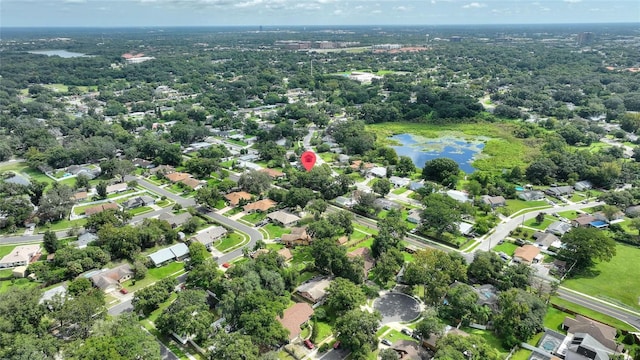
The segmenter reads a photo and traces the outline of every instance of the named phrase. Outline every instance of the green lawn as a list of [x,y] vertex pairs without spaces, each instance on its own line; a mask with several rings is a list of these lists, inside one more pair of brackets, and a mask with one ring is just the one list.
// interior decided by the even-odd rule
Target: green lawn
[[383,338],[387,339],[393,343],[394,343],[399,340],[407,340],[417,342],[416,340],[409,336],[405,335],[400,332],[396,330],[393,329],[387,333]]
[[524,225],[529,227],[534,228],[541,230],[543,230],[547,228],[550,224],[558,220],[557,218],[550,216],[547,215],[541,223],[538,223],[536,219],[534,218],[528,220],[524,222]]
[[572,220],[576,219],[578,216],[578,212],[574,211],[564,211],[566,212],[562,212],[558,213],[558,215],[567,219]]
[[372,237],[368,239],[367,240],[354,245],[348,248],[348,251],[352,251],[356,249],[364,247],[369,248],[371,248],[373,241],[373,237]]
[[263,227],[268,233],[270,238],[273,239],[281,237],[283,234],[287,234],[291,232],[291,230],[277,225],[273,224],[270,223]]
[[174,262],[158,268],[150,268],[145,278],[141,280],[135,281],[135,285],[133,284],[133,280],[129,280],[123,283],[123,287],[127,288],[130,291],[136,291],[173,274],[179,272],[184,273],[184,264],[180,262]]
[[226,236],[219,241],[215,243],[214,247],[218,250],[224,253],[230,251],[236,247],[244,241],[245,237],[241,234],[235,232]]
[[508,209],[512,214],[525,209],[531,208],[550,207],[545,201],[525,201],[518,199],[509,199],[505,201]]
[[408,189],[404,187],[398,187],[400,188],[393,189],[391,192],[394,194],[398,195],[402,194],[407,191],[408,191]]
[[155,206],[156,205],[163,208],[173,204],[173,202],[169,200],[159,200],[155,202]]
[[577,313],[611,326],[621,330],[633,331],[637,331],[636,329],[626,323],[611,317],[598,312],[559,298],[555,296],[551,298],[551,303],[558,305],[562,307],[576,312]]
[[266,213],[260,212],[255,212],[250,214],[249,214],[242,217],[241,219],[248,222],[252,224],[255,224],[260,221],[266,218]]
[[0,258],[4,257],[5,256],[11,252],[17,245],[2,245],[4,246],[0,246]]
[[640,310],[640,306],[638,302],[640,299],[640,263],[637,262],[640,257],[640,249],[636,247],[620,244],[616,245],[616,254],[610,262],[602,262],[597,264],[594,269],[594,274],[581,276],[567,280],[563,284],[563,286],[613,302],[621,303],[636,310]]
[[43,232],[47,230],[56,231],[60,231],[72,228],[74,226],[82,227],[86,224],[87,218],[75,220],[63,220],[53,223],[48,226],[38,226],[35,232]]
[[332,327],[330,324],[323,321],[314,321],[313,324],[313,339],[315,343],[317,343],[325,339],[331,335],[332,335]]
[[478,335],[486,340],[488,344],[502,353],[505,354],[509,352],[509,350],[503,347],[501,341],[492,331],[486,330],[475,329],[466,327],[463,327],[462,330],[470,334]]
[[564,320],[568,316],[572,318],[574,317],[569,314],[550,306],[549,306],[546,314],[544,318],[544,325],[545,327],[555,331],[564,333],[566,332],[560,328]]
[[514,253],[516,248],[519,246],[511,242],[505,241],[505,242],[493,248],[494,252],[503,252],[509,256],[513,256]]
[[144,206],[136,208],[135,208],[128,211],[131,215],[135,216],[140,214],[153,211],[153,208],[152,208],[148,206]]
[[40,284],[25,278],[20,278],[20,279],[0,281],[0,293],[3,293],[7,291],[12,288],[22,288],[24,289],[36,287]]
[[510,360],[528,360],[532,353],[532,351],[524,349],[519,349],[511,356]]

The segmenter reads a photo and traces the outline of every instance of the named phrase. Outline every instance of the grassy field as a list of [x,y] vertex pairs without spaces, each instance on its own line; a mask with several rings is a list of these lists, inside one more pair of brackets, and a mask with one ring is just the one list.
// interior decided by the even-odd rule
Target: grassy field
[[245,237],[241,234],[234,232],[225,237],[219,241],[215,243],[214,247],[221,252],[225,253],[231,250],[240,244],[245,240]]
[[417,342],[416,340],[409,336],[405,335],[398,331],[392,329],[391,331],[387,332],[384,336],[385,339],[387,339],[393,343],[394,343],[399,340],[407,340]]
[[36,287],[38,286],[38,283],[25,278],[20,278],[20,279],[0,281],[0,294],[10,290],[12,288],[21,288],[26,289]]
[[80,227],[85,225],[87,220],[86,218],[75,220],[63,220],[53,223],[48,226],[38,226],[35,232],[43,232],[47,230],[56,231],[60,231],[72,228],[72,227],[76,226]]
[[507,208],[512,214],[525,209],[531,208],[550,207],[545,201],[525,201],[518,199],[510,199],[506,200]]
[[618,329],[630,331],[637,331],[631,326],[626,323],[601,313],[570,302],[564,300],[557,297],[551,297],[551,303],[558,305],[562,307],[576,312],[577,313],[603,323],[609,325]]
[[179,272],[184,272],[184,264],[181,262],[174,262],[158,268],[153,268],[149,269],[145,278],[141,280],[135,281],[135,286],[132,280],[129,280],[123,283],[123,287],[127,288],[130,291],[136,291],[162,279],[167,277],[172,274]]
[[487,137],[482,154],[472,163],[475,168],[481,170],[498,172],[504,169],[510,169],[516,166],[523,166],[534,160],[539,153],[540,141],[536,139],[519,139],[514,136],[515,125],[504,123],[489,123],[480,122],[469,124],[452,124],[440,125],[405,123],[390,123],[367,125],[368,129],[376,133],[378,139],[386,139],[390,135],[408,133],[429,138],[437,138],[445,136],[451,136],[465,138]]
[[505,241],[504,243],[500,244],[493,248],[494,251],[499,252],[503,252],[509,256],[513,256],[514,253],[516,248],[519,246],[511,242]]
[[0,258],[4,257],[5,256],[11,252],[17,245],[2,245],[4,246],[0,246]]
[[533,228],[537,229],[542,230],[546,229],[550,224],[558,220],[557,219],[557,218],[550,216],[547,215],[541,223],[538,223],[536,219],[534,218],[528,220],[524,222],[524,225]]
[[496,349],[503,354],[507,354],[510,350],[503,348],[501,341],[492,331],[486,330],[475,329],[466,327],[463,327],[462,330],[470,334],[477,335],[485,339],[490,346]]
[[609,301],[621,303],[640,311],[640,268],[638,261],[640,258],[640,248],[619,244],[616,246],[616,254],[610,262],[602,262],[596,265],[592,274],[566,280],[562,285],[568,288],[595,296]]
[[255,224],[260,221],[266,218],[266,214],[261,212],[255,212],[250,214],[249,214],[242,217],[241,219],[248,222],[252,224]]
[[284,234],[290,233],[291,231],[290,229],[284,228],[270,223],[263,227],[269,234],[270,238],[273,239],[280,237]]
[[555,308],[549,307],[546,314],[544,318],[544,325],[545,327],[555,331],[564,333],[567,331],[561,330],[561,326],[565,318],[568,316],[573,318],[573,316],[569,314]]
[[578,216],[578,212],[574,211],[564,211],[566,212],[562,212],[558,213],[558,215],[567,219],[572,220],[576,219]]

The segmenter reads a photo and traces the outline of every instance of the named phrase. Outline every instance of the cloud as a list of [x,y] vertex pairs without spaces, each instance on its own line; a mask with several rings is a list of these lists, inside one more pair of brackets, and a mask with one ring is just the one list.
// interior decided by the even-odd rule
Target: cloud
[[486,7],[486,4],[484,4],[476,2],[474,2],[461,6],[466,9],[471,8],[481,8]]
[[64,0],[64,3],[67,4],[79,4],[86,3],[86,0]]
[[572,4],[579,3],[583,1],[581,0],[564,0],[564,2]]
[[406,11],[410,10],[410,8],[406,6],[399,6],[392,8],[397,11]]

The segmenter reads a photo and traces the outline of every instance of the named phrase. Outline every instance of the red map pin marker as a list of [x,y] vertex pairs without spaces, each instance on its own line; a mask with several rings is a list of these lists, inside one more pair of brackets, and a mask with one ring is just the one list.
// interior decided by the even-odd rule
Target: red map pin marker
[[313,167],[316,161],[316,156],[314,152],[310,151],[305,151],[301,156],[301,162],[304,168],[308,171],[310,171]]

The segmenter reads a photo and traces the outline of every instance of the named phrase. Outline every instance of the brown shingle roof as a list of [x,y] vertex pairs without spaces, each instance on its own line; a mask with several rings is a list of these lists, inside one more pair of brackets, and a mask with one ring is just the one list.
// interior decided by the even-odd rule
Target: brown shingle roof
[[533,245],[525,245],[523,246],[515,249],[514,256],[515,257],[519,257],[523,261],[527,263],[532,263],[536,256],[540,254],[540,249],[537,247]]
[[165,175],[166,178],[173,183],[179,182],[184,180],[190,177],[191,175],[187,173],[177,172],[173,172],[175,173],[170,173]]
[[313,308],[307,303],[295,303],[295,304],[283,311],[283,317],[278,317],[277,321],[281,323],[283,327],[289,330],[289,339],[292,340],[296,338],[300,335],[301,331],[301,325],[308,321],[310,319],[314,312]]
[[291,260],[293,256],[292,255],[291,251],[287,248],[283,248],[277,251],[279,252],[276,252],[280,255],[287,261]]
[[270,199],[263,199],[258,201],[248,204],[243,207],[243,210],[247,212],[250,211],[266,211],[274,207],[277,203],[274,201]]
[[259,171],[265,173],[270,176],[272,179],[282,177],[285,175],[284,173],[278,170],[269,168],[264,168],[266,169],[262,169]]
[[230,205],[235,206],[239,203],[241,199],[248,200],[252,199],[252,195],[244,191],[239,191],[241,192],[233,192],[225,195],[225,198],[229,201]]
[[202,182],[196,179],[192,178],[187,178],[180,181],[183,184],[191,188],[191,189],[195,189],[203,184],[202,183]]
[[575,319],[566,316],[562,326],[565,327],[569,333],[575,334],[578,333],[585,333],[590,335],[603,345],[612,350],[616,350],[618,346],[615,341],[616,335],[616,329],[607,325],[592,320],[577,314]]
[[115,203],[104,203],[106,204],[101,204],[85,209],[85,215],[89,216],[98,213],[108,210],[118,210],[118,205]]

